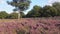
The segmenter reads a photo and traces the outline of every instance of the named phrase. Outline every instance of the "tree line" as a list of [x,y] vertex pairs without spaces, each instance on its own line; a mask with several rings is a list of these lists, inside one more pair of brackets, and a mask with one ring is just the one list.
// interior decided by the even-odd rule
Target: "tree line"
[[[47,5],[43,7],[41,7],[37,5],[34,6],[33,9],[32,9],[29,11],[28,12],[26,15],[22,12],[20,12],[21,18],[25,18],[38,17],[49,17],[60,16],[60,2],[56,2],[51,5],[53,6]],[[18,17],[18,13],[14,12],[9,14],[5,11],[0,11],[0,19],[17,19]],[[14,10],[15,12],[15,9]]]
[[[0,19],[17,19],[18,17],[18,13],[14,12],[10,13],[10,14],[5,11],[0,11]],[[22,11],[21,14],[22,19],[25,15]]]
[[51,7],[50,5],[47,5],[43,7],[41,7],[37,5],[34,6],[32,10],[27,13],[26,17],[49,17],[60,16],[60,2],[54,2],[56,3],[52,3]]

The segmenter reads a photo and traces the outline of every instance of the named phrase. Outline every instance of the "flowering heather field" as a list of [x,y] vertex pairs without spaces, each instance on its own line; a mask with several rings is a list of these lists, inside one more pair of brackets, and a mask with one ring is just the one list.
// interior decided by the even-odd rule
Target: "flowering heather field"
[[60,34],[60,18],[22,18],[21,20],[13,19],[0,19],[0,34]]

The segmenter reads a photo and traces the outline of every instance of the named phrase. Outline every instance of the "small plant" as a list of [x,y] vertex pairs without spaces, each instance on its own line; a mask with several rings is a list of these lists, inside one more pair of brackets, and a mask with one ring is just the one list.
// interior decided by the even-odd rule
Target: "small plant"
[[25,34],[25,31],[23,30],[19,30],[17,31],[16,29],[16,33],[19,34]]

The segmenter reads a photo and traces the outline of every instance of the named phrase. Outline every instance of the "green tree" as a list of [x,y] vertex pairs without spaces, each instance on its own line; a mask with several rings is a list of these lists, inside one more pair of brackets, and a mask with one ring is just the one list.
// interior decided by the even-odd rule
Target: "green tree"
[[42,16],[45,17],[52,17],[57,15],[57,11],[56,8],[55,8],[51,6],[44,6],[43,8],[43,12]]
[[25,14],[22,12],[20,12],[22,18],[25,18]]
[[[18,13],[14,12],[12,13],[11,13],[5,18],[10,19],[17,19],[18,17]],[[25,16],[25,15],[22,11],[21,14],[21,16],[19,17],[24,18]]]
[[7,3],[17,8],[14,9],[18,10],[19,14],[18,12],[18,20],[20,17],[20,12],[24,11],[24,10],[28,9],[29,6],[31,2],[29,1],[31,0],[14,0],[10,2],[8,0]]
[[56,2],[51,5],[56,8],[58,13],[57,16],[60,16],[60,2]]
[[35,5],[31,11],[30,10],[26,16],[29,17],[40,17],[42,9],[40,6]]
[[11,19],[17,19],[18,17],[18,13],[11,13],[11,15],[10,13],[8,17]]
[[1,11],[0,13],[0,17],[1,19],[5,19],[8,15],[9,14],[4,11]]

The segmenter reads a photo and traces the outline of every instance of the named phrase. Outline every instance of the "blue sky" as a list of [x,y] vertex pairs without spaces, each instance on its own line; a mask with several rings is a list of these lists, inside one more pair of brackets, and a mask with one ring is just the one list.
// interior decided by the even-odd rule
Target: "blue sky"
[[[28,13],[26,12],[32,9],[34,5],[42,6],[42,7],[46,5],[51,5],[51,3],[57,1],[57,0],[53,0],[55,1],[51,0],[31,0],[32,2],[30,5],[29,9],[24,13]],[[9,13],[14,12],[12,10],[15,8],[11,6],[6,3],[6,1],[12,1],[10,0],[0,0],[0,11],[5,11]],[[60,0],[58,0],[59,1],[60,1]]]

